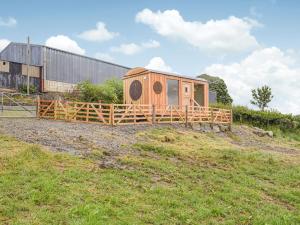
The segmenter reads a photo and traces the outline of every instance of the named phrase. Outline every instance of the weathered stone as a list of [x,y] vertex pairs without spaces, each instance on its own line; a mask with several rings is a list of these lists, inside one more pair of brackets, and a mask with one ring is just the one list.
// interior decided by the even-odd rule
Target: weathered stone
[[255,127],[254,126],[254,130],[253,133],[260,137],[269,136],[269,137],[273,137],[273,132],[271,131],[266,131],[262,129]]
[[220,130],[221,132],[225,132],[229,130],[229,127],[225,125],[219,125]]
[[270,137],[273,137],[274,136],[272,131],[267,131],[267,135]]
[[206,123],[202,123],[201,126],[201,131],[204,132],[211,132],[212,128],[211,129],[210,124]]
[[200,124],[198,123],[192,123],[192,125],[191,125],[193,130],[200,131],[201,131],[201,127],[202,128]]
[[221,131],[219,125],[212,125],[212,131],[216,133],[222,132]]

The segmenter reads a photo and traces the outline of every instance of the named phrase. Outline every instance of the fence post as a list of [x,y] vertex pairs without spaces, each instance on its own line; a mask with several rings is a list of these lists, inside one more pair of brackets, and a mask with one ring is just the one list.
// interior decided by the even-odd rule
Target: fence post
[[40,116],[40,96],[38,95],[37,94],[36,103],[37,101],[36,106],[36,117],[39,118]]
[[230,120],[229,131],[232,131],[233,117],[233,111],[231,108],[230,113]]
[[156,118],[156,109],[154,103],[152,106],[152,124],[155,124]]
[[65,104],[66,115],[65,116],[65,120],[70,121],[72,120],[70,119],[71,117],[69,113],[69,105],[68,100]]
[[114,104],[110,104],[110,116],[111,114],[110,118],[111,124],[113,127],[115,125],[114,122]]
[[58,119],[57,118],[57,100],[54,100],[54,120]]
[[211,129],[213,127],[214,121],[213,114],[214,116],[213,112],[213,108],[209,108],[210,110],[211,124]]
[[185,108],[185,126],[187,129],[188,125],[188,105],[186,105]]

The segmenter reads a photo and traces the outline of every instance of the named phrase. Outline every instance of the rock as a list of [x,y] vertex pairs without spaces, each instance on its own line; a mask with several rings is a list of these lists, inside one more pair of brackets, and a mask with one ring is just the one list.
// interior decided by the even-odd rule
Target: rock
[[199,125],[201,125],[201,131],[204,132],[211,132],[212,128],[211,128],[210,124],[207,123],[203,123]]
[[220,131],[223,132],[229,131],[229,127],[225,125],[221,125],[223,124],[219,125]]
[[271,137],[273,137],[274,136],[272,131],[266,131],[268,136]]
[[197,131],[201,131],[201,125],[198,123],[192,123],[191,126],[192,129]]
[[274,136],[272,131],[266,131],[257,127],[254,127],[254,129],[253,133],[260,137],[262,137],[267,136],[272,137]]
[[220,127],[217,125],[212,125],[212,131],[216,133],[217,133],[221,132]]

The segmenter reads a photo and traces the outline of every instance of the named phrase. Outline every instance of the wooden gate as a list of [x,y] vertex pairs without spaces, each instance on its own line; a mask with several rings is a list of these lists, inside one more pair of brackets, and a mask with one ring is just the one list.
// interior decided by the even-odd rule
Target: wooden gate
[[204,123],[227,124],[232,124],[232,114],[231,110],[197,106],[178,106],[172,105],[156,106],[132,104],[109,104],[80,102],[68,102],[56,100],[40,100],[38,103],[38,116],[41,118],[70,121],[75,122],[83,122],[115,125],[134,124],[144,124],[167,123]]

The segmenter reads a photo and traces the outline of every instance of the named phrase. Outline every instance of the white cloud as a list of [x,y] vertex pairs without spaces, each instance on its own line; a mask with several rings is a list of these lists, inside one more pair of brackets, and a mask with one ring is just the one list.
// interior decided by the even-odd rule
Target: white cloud
[[0,53],[10,42],[10,41],[6,39],[0,39]]
[[98,22],[95,29],[88,30],[81,33],[78,36],[83,39],[89,41],[94,41],[101,42],[109,40],[119,35],[118,33],[108,31],[105,24],[102,22]]
[[146,49],[154,48],[158,48],[160,45],[159,41],[151,40],[150,41],[139,44],[132,43],[126,44],[122,44],[118,47],[112,47],[111,50],[113,52],[119,52],[128,55],[133,55],[138,53]]
[[154,57],[149,61],[148,65],[145,66],[145,68],[161,71],[168,72],[173,72],[172,68],[164,62],[164,60],[160,57]]
[[17,20],[15,18],[11,17],[10,17],[7,19],[6,20],[0,17],[0,26],[11,27],[16,26],[17,24]]
[[58,36],[53,36],[47,39],[45,43],[46,46],[55,48],[71,52],[78,54],[83,55],[85,54],[85,50],[80,47],[77,43],[77,42],[71,39],[67,36],[63,35],[56,35]]
[[106,53],[97,52],[95,55],[95,58],[106,61],[110,62],[114,61],[114,60],[112,56]]
[[204,23],[200,21],[185,21],[177,10],[170,10],[153,12],[149,9],[145,9],[136,14],[136,22],[142,23],[150,26],[159,34],[166,37],[182,40],[202,50],[213,52],[236,52],[258,48],[259,45],[255,37],[251,34],[251,30],[255,27],[262,26],[257,21],[247,18],[238,18],[234,16],[230,16],[228,19],[218,20],[210,20]]
[[298,60],[295,55],[291,55],[291,51],[283,51],[275,47],[274,47],[257,50],[238,63],[234,63],[225,65],[223,64],[214,64],[206,68],[203,72],[208,74],[222,77],[228,86],[231,95],[233,96],[235,104],[241,104],[250,106],[249,102],[251,98],[251,89],[264,85],[271,86],[274,98],[270,105],[271,108],[274,108],[286,113],[300,114],[300,65]]

